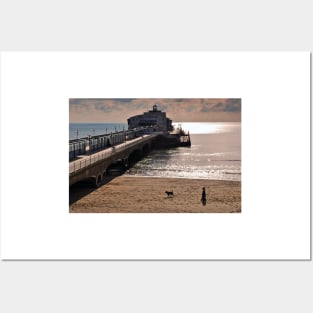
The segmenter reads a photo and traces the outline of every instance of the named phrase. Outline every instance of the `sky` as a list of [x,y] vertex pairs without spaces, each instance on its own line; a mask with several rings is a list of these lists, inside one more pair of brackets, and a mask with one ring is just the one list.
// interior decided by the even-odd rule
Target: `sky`
[[174,98],[127,98],[101,99],[97,98],[81,99],[76,98],[74,99],[69,99],[69,123],[126,123],[129,117],[140,114],[152,110],[152,106],[156,104],[159,110],[166,112],[166,116],[174,122],[241,122],[241,99],[237,98],[224,98],[214,99],[196,98],[192,99]]

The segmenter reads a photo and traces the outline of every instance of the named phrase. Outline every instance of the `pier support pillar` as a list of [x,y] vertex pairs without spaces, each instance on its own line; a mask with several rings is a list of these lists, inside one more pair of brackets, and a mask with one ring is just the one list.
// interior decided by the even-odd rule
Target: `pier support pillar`
[[103,179],[102,174],[100,174],[96,177],[95,184],[97,188],[101,186],[102,182]]

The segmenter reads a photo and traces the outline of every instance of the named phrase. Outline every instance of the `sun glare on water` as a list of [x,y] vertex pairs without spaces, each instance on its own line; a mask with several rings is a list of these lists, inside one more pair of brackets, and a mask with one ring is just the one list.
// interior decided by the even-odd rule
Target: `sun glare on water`
[[212,123],[208,122],[204,123],[200,122],[183,122],[181,123],[174,123],[172,124],[176,127],[181,126],[183,130],[188,131],[192,134],[211,134],[224,133],[229,131],[230,126],[234,127],[238,126],[238,123],[217,123],[212,122]]

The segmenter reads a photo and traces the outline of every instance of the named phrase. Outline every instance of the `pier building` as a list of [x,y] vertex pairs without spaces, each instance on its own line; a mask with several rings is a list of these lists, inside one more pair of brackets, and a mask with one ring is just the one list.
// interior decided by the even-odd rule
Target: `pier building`
[[161,110],[158,110],[156,103],[151,110],[142,114],[130,117],[127,121],[128,121],[128,129],[132,129],[145,126],[153,126],[152,130],[155,131],[160,131],[166,133],[172,130],[173,128],[172,124],[172,120],[170,118],[166,117],[166,112],[162,112]]

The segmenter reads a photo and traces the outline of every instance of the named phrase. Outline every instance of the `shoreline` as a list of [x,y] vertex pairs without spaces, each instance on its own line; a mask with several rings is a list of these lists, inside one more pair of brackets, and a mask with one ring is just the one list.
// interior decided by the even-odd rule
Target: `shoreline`
[[[154,176],[136,175],[124,174],[120,176],[128,177],[141,178],[149,178],[154,179],[152,178],[161,179],[178,179],[195,180],[199,180],[216,181],[226,181],[241,182],[241,180],[223,179],[213,179],[204,177],[200,178],[202,177],[193,178],[195,177],[172,177],[158,176]],[[241,174],[240,175],[241,177]]]
[[[70,199],[75,199],[75,192],[78,198],[69,205],[69,213],[241,213],[241,181],[221,180],[215,180],[199,178],[170,178],[148,177],[129,175],[122,175],[114,177],[108,177],[107,183],[96,189],[90,187],[76,188],[70,192]],[[207,198],[206,206],[201,204],[201,194],[203,186],[206,190]],[[173,191],[174,195],[168,197],[164,191]]]

